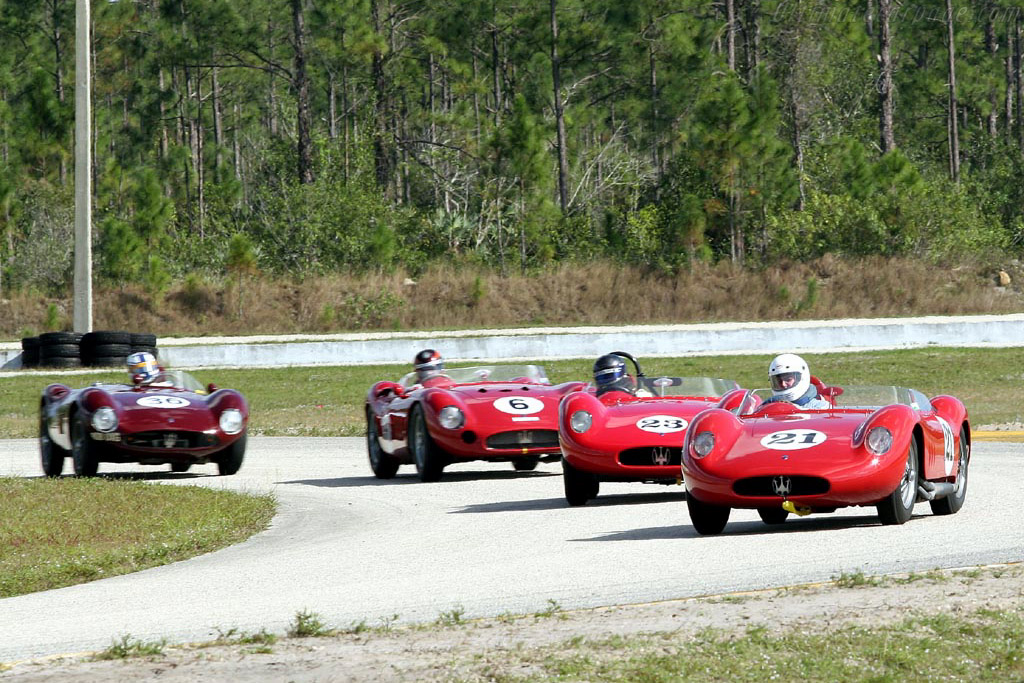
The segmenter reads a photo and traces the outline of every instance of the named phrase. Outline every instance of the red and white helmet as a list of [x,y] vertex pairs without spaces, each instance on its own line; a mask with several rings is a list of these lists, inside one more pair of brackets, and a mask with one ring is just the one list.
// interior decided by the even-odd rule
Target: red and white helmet
[[794,401],[804,395],[810,387],[810,372],[807,364],[800,356],[788,353],[777,356],[771,363],[769,369],[769,378],[774,397],[780,400],[789,401]]
[[414,361],[414,369],[417,375],[417,380],[421,382],[434,376],[439,375],[443,371],[444,365],[441,355],[438,351],[431,349],[425,349],[416,354]]

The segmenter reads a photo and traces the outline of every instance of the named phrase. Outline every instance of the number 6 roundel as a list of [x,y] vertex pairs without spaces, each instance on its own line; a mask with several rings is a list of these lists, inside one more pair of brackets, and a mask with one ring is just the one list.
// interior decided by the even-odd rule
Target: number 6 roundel
[[807,429],[793,429],[774,432],[763,437],[760,442],[763,447],[776,450],[798,450],[810,448],[824,442],[827,438],[823,432]]
[[498,410],[507,414],[520,415],[528,415],[540,412],[544,409],[544,404],[541,400],[531,397],[515,396],[517,397],[505,397],[495,400],[493,405]]

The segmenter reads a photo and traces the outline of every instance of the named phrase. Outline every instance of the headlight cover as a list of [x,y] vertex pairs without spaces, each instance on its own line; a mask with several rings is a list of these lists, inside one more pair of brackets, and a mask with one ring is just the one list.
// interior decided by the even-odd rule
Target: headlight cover
[[708,455],[714,448],[716,439],[714,433],[710,431],[702,431],[695,436],[692,443],[692,448],[693,454],[697,457],[702,458]]
[[117,414],[113,408],[104,406],[97,409],[93,414],[91,420],[91,424],[94,429],[100,432],[110,432],[117,428],[118,424]]
[[219,423],[220,428],[224,433],[232,435],[239,433],[242,429],[244,420],[240,411],[233,408],[227,408],[220,414]]
[[584,433],[590,429],[592,425],[592,416],[588,411],[580,410],[573,413],[570,418],[570,426],[573,431],[577,433]]
[[465,417],[463,411],[459,408],[455,406],[446,406],[439,411],[438,418],[439,424],[444,428],[453,430],[461,428],[465,423]]
[[872,453],[876,455],[882,455],[888,452],[893,443],[893,439],[891,431],[883,426],[877,426],[870,429],[865,440],[866,447]]

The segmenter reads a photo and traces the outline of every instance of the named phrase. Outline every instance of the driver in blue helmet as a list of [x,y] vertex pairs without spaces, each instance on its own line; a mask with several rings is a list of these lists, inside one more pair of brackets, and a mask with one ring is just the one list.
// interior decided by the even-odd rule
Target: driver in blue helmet
[[625,358],[616,354],[606,354],[596,360],[593,368],[594,380],[597,390],[597,397],[612,391],[620,391],[632,395],[636,395],[636,382],[627,372]]

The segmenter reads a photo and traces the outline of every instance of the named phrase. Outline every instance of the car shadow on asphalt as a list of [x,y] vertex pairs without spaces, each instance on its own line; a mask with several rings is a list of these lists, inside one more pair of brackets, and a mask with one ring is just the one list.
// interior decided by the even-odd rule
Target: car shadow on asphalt
[[439,482],[424,484],[413,470],[406,474],[399,474],[390,479],[379,479],[371,475],[355,477],[291,480],[274,482],[280,485],[303,485],[332,488],[409,485],[437,486],[485,480],[498,481],[557,476],[561,478],[561,473],[534,471],[527,472],[517,471],[497,472],[493,471],[445,472]]
[[[689,523],[669,526],[634,529],[587,538],[569,539],[574,542],[664,540],[684,538],[702,538],[711,539],[738,536],[773,534],[793,534],[848,529],[881,525],[877,516],[872,513],[861,516],[846,516],[825,518],[788,520],[782,524],[768,525],[758,521],[729,522],[722,534],[707,536],[700,536]],[[684,520],[687,513],[683,510]]]
[[[506,512],[524,510],[541,510],[570,509],[565,497],[554,497],[556,498],[516,501],[505,501],[466,506],[460,509],[451,511],[452,514]],[[586,514],[585,509],[624,504],[637,505],[667,503],[678,504],[685,499],[685,492],[674,492],[604,495],[590,501],[584,506],[577,508],[580,514]]]
[[192,472],[178,473],[167,471],[141,472],[134,471],[129,472],[102,472],[97,474],[95,478],[99,479],[120,480],[152,481],[167,480],[183,480],[199,478],[215,477],[220,475],[212,474],[206,474],[199,472]]

